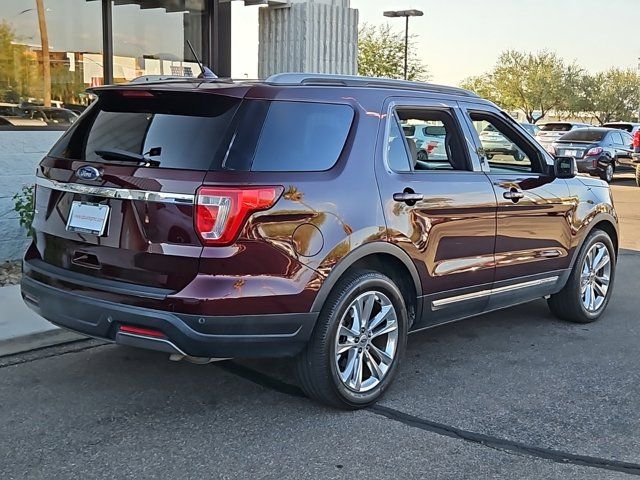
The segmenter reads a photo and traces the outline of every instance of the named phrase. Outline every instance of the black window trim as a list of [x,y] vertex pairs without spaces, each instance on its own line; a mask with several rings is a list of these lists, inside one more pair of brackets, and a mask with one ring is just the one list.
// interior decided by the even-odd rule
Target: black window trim
[[[387,169],[395,174],[401,175],[410,174],[430,174],[461,173],[482,173],[481,171],[475,170],[466,144],[464,132],[458,117],[455,113],[454,107],[437,105],[428,105],[416,103],[412,104],[401,99],[389,103],[387,111],[387,122],[385,122],[383,149],[383,158],[384,164]],[[411,156],[406,136],[403,134],[404,144],[409,166],[409,171],[397,171],[392,168],[389,162],[388,155],[387,140],[389,136],[391,125],[390,123],[392,118],[397,122],[401,133],[403,131],[397,111],[397,109],[402,109],[440,111],[449,115],[457,128],[457,136],[465,159],[467,170],[448,169],[436,170],[415,170],[411,161]]]

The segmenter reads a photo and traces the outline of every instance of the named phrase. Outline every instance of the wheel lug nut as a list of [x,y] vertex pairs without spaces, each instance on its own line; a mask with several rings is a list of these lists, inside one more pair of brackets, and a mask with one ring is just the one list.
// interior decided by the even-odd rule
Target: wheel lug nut
[[362,348],[360,348],[359,347],[358,352],[362,352]]
[[363,333],[365,332],[365,328],[363,326],[361,329],[362,334]]
[[357,341],[358,343],[360,339],[358,338],[360,337],[355,337],[354,341],[357,343]]

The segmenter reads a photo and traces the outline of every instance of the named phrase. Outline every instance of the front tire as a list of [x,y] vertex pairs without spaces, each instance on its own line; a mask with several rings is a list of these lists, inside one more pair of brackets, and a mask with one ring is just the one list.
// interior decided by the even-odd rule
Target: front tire
[[640,165],[636,165],[635,172],[635,178],[636,184],[639,188],[640,186]]
[[366,270],[352,273],[339,282],[326,300],[309,343],[296,362],[296,372],[299,384],[308,396],[320,402],[337,408],[356,409],[363,408],[377,401],[392,382],[405,351],[408,325],[405,303],[400,290],[392,280],[379,272]]
[[553,314],[560,319],[578,323],[590,323],[595,321],[602,315],[610,300],[614,281],[616,264],[616,253],[612,242],[608,234],[601,230],[595,229],[589,234],[579,254],[567,283],[562,290],[548,299],[548,305]]

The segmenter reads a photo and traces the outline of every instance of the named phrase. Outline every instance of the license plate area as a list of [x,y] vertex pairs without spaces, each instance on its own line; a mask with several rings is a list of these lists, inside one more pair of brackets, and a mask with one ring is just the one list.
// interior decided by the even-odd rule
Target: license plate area
[[73,201],[71,206],[68,220],[66,226],[67,231],[92,234],[99,236],[103,235],[106,228],[110,209],[108,205],[99,204],[77,201]]

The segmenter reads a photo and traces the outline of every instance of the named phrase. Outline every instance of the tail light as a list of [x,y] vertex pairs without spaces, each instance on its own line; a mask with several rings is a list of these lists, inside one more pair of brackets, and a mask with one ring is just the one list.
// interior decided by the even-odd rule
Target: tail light
[[603,148],[601,147],[593,147],[586,152],[586,156],[596,156],[602,154],[603,150]]
[[195,226],[198,234],[205,245],[214,246],[222,246],[232,244],[236,239],[249,216],[257,211],[266,210],[272,207],[283,192],[283,186],[261,186],[259,187],[227,188],[203,187],[198,190],[197,195],[195,214]]

